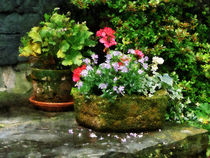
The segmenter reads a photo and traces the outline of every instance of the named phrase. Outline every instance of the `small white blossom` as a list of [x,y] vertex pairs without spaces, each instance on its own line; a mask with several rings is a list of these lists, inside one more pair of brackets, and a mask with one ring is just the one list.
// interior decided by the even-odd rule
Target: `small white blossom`
[[68,133],[69,131],[69,134],[73,134],[73,132],[74,134],[73,129],[69,129]]
[[97,136],[93,133],[91,133],[90,136],[92,138],[97,138]]
[[152,58],[152,62],[156,64],[163,64],[164,63],[164,59],[159,57],[156,57],[156,56]]

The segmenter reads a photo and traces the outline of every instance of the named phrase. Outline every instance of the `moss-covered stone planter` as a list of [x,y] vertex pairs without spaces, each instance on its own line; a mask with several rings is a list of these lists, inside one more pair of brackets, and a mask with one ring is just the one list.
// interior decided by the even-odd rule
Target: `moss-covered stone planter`
[[159,128],[161,128],[164,122],[166,109],[168,102],[168,96],[166,91],[160,90],[152,97],[146,97],[134,95],[132,96],[124,96],[120,98],[113,103],[111,103],[106,99],[99,97],[101,96],[97,96],[91,95],[88,100],[82,95],[75,94],[74,98],[74,106],[76,118],[77,122],[82,125],[99,131],[115,131],[117,132],[134,131],[153,130]]
[[[44,103],[49,102],[50,104],[44,107],[39,107],[45,110],[52,111],[60,111],[59,107],[61,102],[62,103],[71,102],[71,106],[72,104],[72,97],[70,94],[72,86],[72,75],[70,70],[54,70],[40,69],[32,68],[31,79],[32,77],[33,91],[33,96],[34,97],[30,98],[31,103],[33,101],[39,102],[43,105],[47,105]],[[54,103],[59,103],[59,106],[55,104],[51,104]],[[35,102],[32,103],[36,106],[38,105],[33,103]],[[50,105],[54,106],[50,108]]]

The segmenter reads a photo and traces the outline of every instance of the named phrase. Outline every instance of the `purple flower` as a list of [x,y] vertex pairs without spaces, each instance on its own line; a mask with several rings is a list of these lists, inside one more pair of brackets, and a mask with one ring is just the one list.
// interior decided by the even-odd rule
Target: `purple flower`
[[128,56],[127,55],[123,55],[122,59],[127,60]]
[[124,86],[120,86],[118,89],[119,93],[123,94],[124,92]]
[[124,61],[125,66],[128,66],[129,64],[129,60],[125,60],[127,61]]
[[144,60],[145,58],[145,61],[147,61],[149,60],[148,56],[145,56]]
[[112,65],[116,72],[118,71],[119,67],[119,63],[117,62],[113,63],[112,64]]
[[91,56],[93,60],[94,60],[98,59],[98,55],[96,54],[92,54]]
[[108,69],[112,68],[111,67],[111,66],[108,62],[106,65],[105,63],[105,68]]
[[78,81],[80,82],[77,82],[76,86],[78,87],[79,90],[83,85],[83,82],[82,81]]
[[98,55],[94,54],[91,55],[91,56],[95,64],[99,63],[98,62]]
[[128,68],[125,66],[120,66],[120,70],[123,72],[127,73],[128,72]]
[[90,63],[90,59],[87,58],[82,61],[88,65]]
[[143,67],[146,71],[148,67],[148,64],[144,63],[143,66]]
[[115,92],[118,92],[118,87],[116,86],[114,86],[113,89]]
[[81,76],[86,77],[88,75],[88,71],[87,70],[83,70],[81,73]]
[[89,70],[93,70],[93,69],[89,64],[86,68],[86,70],[91,71]]
[[100,85],[99,83],[99,88],[102,89],[106,89],[108,85],[108,84],[101,83]]
[[106,56],[107,61],[108,59],[109,61],[112,57],[112,55],[108,54]]
[[143,70],[138,70],[138,73],[141,74],[143,73]]
[[123,143],[127,141],[126,138],[122,138],[124,139],[121,138],[121,143],[122,141]]
[[112,80],[115,82],[119,79],[116,77]]
[[133,49],[129,49],[128,52],[128,54],[135,54],[135,50]]
[[100,65],[101,69],[104,69],[105,68],[105,64],[107,63],[103,63],[101,64]]
[[113,51],[113,55],[116,56],[122,55],[121,54],[121,52],[119,51]]
[[144,64],[144,58],[142,58],[137,61],[140,62],[142,64]]
[[69,131],[69,134],[73,134],[73,132],[74,134],[73,129],[69,129],[68,133]]
[[96,73],[97,74],[101,75],[101,70],[97,70]]

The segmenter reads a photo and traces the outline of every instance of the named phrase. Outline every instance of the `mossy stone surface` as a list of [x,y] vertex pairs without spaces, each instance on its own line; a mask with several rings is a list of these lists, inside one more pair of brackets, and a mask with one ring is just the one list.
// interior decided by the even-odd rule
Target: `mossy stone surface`
[[164,122],[165,114],[168,103],[168,99],[167,92],[163,90],[160,90],[152,97],[137,96],[137,95],[128,96],[126,95],[117,99],[114,103],[109,102],[108,100],[99,96],[93,96],[95,95],[90,96],[88,100],[82,95],[76,94],[74,97],[76,118],[79,124],[83,125],[90,128],[101,131],[120,131],[118,132],[149,130],[153,130],[159,128],[161,128]]
[[37,101],[52,102],[67,102],[71,100],[72,98],[72,96],[70,94],[72,86],[72,74],[70,70],[53,70],[37,69],[33,68],[32,71],[31,75],[33,87],[33,95]]

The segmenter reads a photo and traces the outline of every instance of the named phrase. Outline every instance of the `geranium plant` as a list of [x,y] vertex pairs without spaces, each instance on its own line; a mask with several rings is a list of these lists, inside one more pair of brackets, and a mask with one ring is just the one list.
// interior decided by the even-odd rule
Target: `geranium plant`
[[73,67],[81,65],[82,61],[83,55],[85,53],[83,48],[86,47],[91,47],[95,46],[95,41],[90,38],[93,34],[89,30],[85,23],[76,23],[74,20],[70,19],[69,14],[65,15],[65,14],[58,14],[58,9],[57,7],[51,15],[45,14],[45,21],[41,22],[40,26],[34,27],[31,30],[26,36],[22,38],[21,43],[22,44],[19,49],[20,53],[20,56],[34,56],[38,58],[39,62],[39,67],[54,69],[63,69],[63,66],[69,66]]

